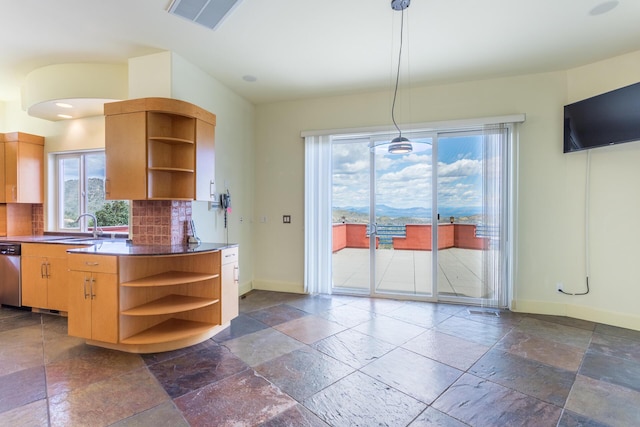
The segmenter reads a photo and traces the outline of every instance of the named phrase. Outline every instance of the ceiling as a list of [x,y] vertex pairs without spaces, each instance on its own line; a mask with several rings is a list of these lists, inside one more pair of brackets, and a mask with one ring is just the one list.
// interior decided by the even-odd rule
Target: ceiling
[[[393,11],[388,0],[242,0],[214,31],[167,12],[170,0],[0,0],[3,19],[0,28],[0,100],[19,99],[21,83],[30,71],[47,65],[80,62],[125,63],[128,58],[164,51],[172,51],[201,68],[240,95],[255,103],[261,103],[392,88],[397,57],[401,12]],[[604,14],[589,14],[594,9],[608,0],[413,0],[406,12],[403,82],[415,85],[443,83],[567,69],[640,49],[640,0],[618,0],[615,8]],[[246,81],[242,76],[254,76],[255,82]]]

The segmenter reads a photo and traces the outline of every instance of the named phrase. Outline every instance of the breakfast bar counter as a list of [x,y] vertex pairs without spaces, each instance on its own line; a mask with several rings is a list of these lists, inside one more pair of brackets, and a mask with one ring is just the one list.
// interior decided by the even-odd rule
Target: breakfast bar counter
[[172,246],[156,245],[132,245],[120,240],[97,239],[88,246],[68,250],[68,266],[70,271],[68,335],[85,338],[88,344],[135,353],[147,353],[173,350],[196,344],[210,338],[225,328],[238,313],[238,246],[233,244],[202,243],[197,245]]

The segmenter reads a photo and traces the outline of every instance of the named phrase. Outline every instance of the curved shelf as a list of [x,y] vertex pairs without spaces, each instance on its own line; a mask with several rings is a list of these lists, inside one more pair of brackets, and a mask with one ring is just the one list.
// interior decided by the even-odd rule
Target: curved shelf
[[184,197],[173,197],[165,196],[167,197],[155,196],[150,196],[145,200],[177,200],[192,201],[193,199],[194,198]]
[[191,283],[217,278],[219,277],[219,274],[200,273],[193,272],[173,271],[169,271],[157,275],[149,276],[123,283],[120,285],[127,287],[142,287],[165,286],[170,286]]
[[150,171],[155,171],[176,172],[182,172],[193,173],[196,172],[192,169],[183,168],[167,167],[163,167],[151,166],[147,168]]
[[121,340],[121,344],[134,344],[139,345],[163,343],[177,340],[204,333],[218,325],[200,322],[178,319],[170,319],[166,321],[154,326],[128,338]]
[[170,137],[157,136],[147,137],[151,141],[157,141],[169,144],[194,144],[194,140],[180,138]]
[[209,306],[220,302],[220,299],[215,299],[198,297],[181,295],[169,295],[164,297],[136,307],[121,312],[121,314],[129,316],[144,316],[170,314],[188,311]]

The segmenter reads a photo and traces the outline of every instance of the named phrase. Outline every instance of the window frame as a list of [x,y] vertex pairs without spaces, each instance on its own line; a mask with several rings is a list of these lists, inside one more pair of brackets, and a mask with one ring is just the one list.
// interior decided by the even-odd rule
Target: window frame
[[[55,186],[49,194],[56,201],[51,205],[56,206],[48,211],[54,216],[49,228],[56,232],[75,233],[83,233],[90,232],[91,221],[87,216],[83,217],[79,222],[78,227],[65,227],[64,220],[65,216],[64,211],[64,180],[62,166],[62,162],[66,159],[78,159],[78,165],[79,192],[80,198],[78,202],[79,210],[79,215],[85,213],[96,214],[88,211],[89,201],[88,187],[89,177],[87,174],[87,156],[101,154],[106,157],[106,151],[103,149],[91,149],[89,150],[80,150],[51,153],[51,160],[50,164],[54,172],[50,177],[54,179]],[[110,202],[112,201],[105,198],[105,202]],[[106,173],[103,179],[106,180]]]

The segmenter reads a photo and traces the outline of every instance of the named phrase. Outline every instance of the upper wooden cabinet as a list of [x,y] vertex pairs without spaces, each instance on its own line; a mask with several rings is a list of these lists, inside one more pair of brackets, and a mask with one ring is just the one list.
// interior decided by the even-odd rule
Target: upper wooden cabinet
[[188,102],[165,98],[144,98],[105,104],[106,198],[112,200],[213,200],[215,196],[214,176],[215,162],[214,148],[216,116]]
[[18,132],[13,133],[0,134],[0,139],[2,143],[2,154],[0,158],[4,167],[4,173],[0,175],[0,203],[43,203],[44,197],[43,167],[44,163],[44,137]]

